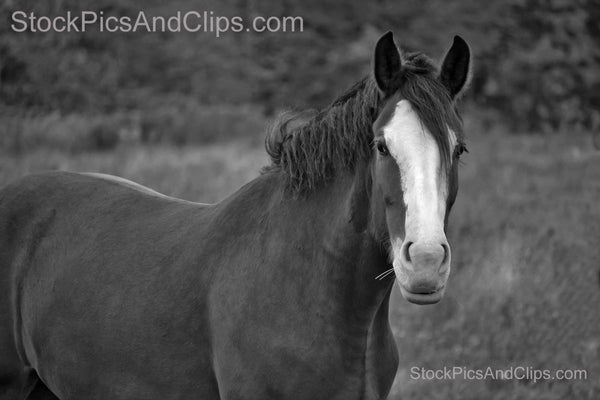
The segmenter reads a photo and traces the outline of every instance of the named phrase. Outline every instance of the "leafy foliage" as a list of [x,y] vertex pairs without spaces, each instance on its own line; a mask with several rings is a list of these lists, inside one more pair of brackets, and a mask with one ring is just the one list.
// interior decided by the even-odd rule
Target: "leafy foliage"
[[[370,72],[373,45],[380,34],[389,29],[394,30],[401,47],[422,50],[440,59],[455,33],[460,34],[471,44],[475,57],[475,78],[467,100],[499,121],[509,122],[513,130],[555,130],[567,127],[597,127],[600,123],[600,29],[597,23],[600,11],[595,0],[503,0],[449,2],[442,0],[419,0],[340,3],[336,0],[275,1],[271,0],[207,0],[200,3],[189,0],[160,1],[64,0],[50,2],[6,0],[0,7],[0,115],[62,114],[109,114],[171,107],[168,100],[177,97],[182,107],[254,104],[265,116],[286,108],[322,107],[356,80]],[[136,15],[141,9],[149,15],[172,15],[179,10],[213,10],[215,15],[242,16],[247,21],[256,16],[301,16],[304,20],[304,33],[225,33],[217,39],[213,33],[106,33],[93,29],[84,33],[15,33],[10,28],[10,15],[14,10],[35,11],[37,15],[63,15],[70,10],[74,15],[84,10],[102,11],[107,15]],[[185,109],[179,118],[187,116]]]

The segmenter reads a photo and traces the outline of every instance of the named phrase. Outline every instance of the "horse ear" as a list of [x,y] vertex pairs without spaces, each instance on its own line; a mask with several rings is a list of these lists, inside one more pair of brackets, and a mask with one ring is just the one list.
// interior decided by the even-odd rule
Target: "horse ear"
[[378,40],[375,48],[374,63],[374,75],[377,85],[382,92],[388,94],[394,89],[394,82],[398,75],[401,69],[401,56],[399,51],[394,42],[393,34],[390,30]]
[[459,36],[455,36],[451,47],[446,54],[442,63],[440,74],[440,79],[442,83],[448,90],[453,99],[463,93],[469,85],[471,78],[471,57],[469,45]]

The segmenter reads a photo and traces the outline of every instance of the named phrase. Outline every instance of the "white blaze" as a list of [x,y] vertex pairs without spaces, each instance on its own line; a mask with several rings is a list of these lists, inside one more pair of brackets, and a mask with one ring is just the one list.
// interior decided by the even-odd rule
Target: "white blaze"
[[[405,231],[406,237],[415,242],[438,240],[444,237],[444,221],[448,191],[448,183],[445,174],[441,173],[441,161],[438,146],[434,138],[421,122],[409,101],[401,100],[397,104],[394,112],[390,120],[383,130],[385,140],[390,153],[394,158],[399,167],[404,200],[407,209]],[[392,238],[394,255],[398,252],[405,238]],[[450,148],[454,147],[457,138],[451,131],[450,136]]]

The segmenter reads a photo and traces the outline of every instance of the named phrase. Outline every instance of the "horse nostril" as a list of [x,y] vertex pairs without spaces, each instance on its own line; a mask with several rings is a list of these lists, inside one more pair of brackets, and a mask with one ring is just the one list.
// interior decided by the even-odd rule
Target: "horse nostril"
[[444,255],[442,263],[442,265],[446,264],[448,260],[450,252],[449,246],[446,244],[442,244],[441,246],[443,247],[444,251]]
[[404,248],[404,257],[407,262],[411,262],[410,249],[411,245],[412,247],[413,242],[408,242]]

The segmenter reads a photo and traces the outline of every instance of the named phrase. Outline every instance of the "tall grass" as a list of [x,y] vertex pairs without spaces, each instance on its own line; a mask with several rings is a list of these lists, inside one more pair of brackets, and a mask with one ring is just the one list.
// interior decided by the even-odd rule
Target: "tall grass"
[[123,144],[172,144],[180,146],[192,144],[203,144],[227,141],[239,138],[251,139],[258,143],[268,121],[260,108],[246,105],[235,106],[231,105],[207,106],[192,100],[175,98],[162,100],[143,109],[117,112],[112,114],[92,115],[72,113],[64,116],[58,112],[47,114],[32,114],[0,115],[0,150],[19,154],[38,149],[49,149],[65,151],[75,154],[84,152],[112,150]]

